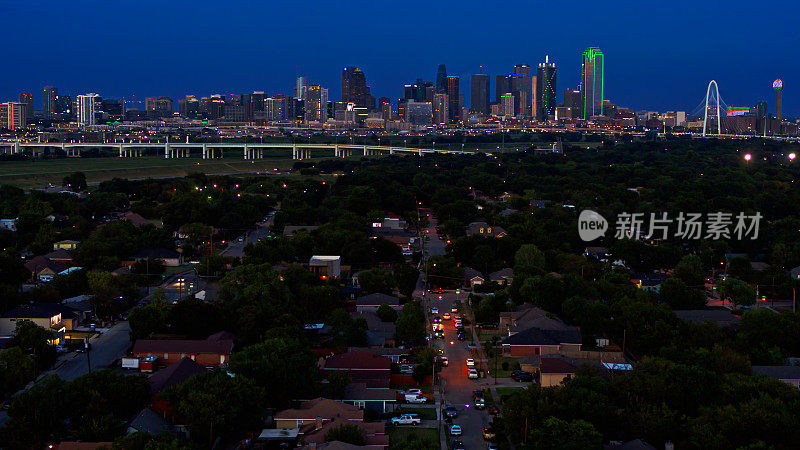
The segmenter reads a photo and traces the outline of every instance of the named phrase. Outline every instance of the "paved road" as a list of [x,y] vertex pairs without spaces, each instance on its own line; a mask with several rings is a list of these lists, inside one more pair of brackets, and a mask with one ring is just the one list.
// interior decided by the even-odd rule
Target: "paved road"
[[429,219],[429,226],[426,231],[426,235],[430,238],[425,244],[426,253],[431,256],[440,256],[445,254],[445,242],[438,238],[436,231],[437,220],[432,213]]
[[63,379],[69,381],[89,372],[87,358],[91,363],[92,370],[107,368],[124,355],[131,343],[130,336],[130,328],[128,322],[119,322],[106,332],[89,340],[92,349],[87,353],[79,353],[73,352],[64,356],[63,362],[54,369],[44,374],[40,378],[54,373]]
[[258,223],[256,230],[246,232],[228,245],[220,254],[223,256],[227,256],[239,258],[243,256],[244,247],[248,244],[254,244],[265,237],[269,234],[269,227],[273,224],[274,215],[272,215],[264,222]]
[[[467,379],[467,372],[466,359],[474,357],[467,348],[469,341],[458,341],[455,327],[452,320],[444,321],[445,327],[445,339],[436,341],[435,345],[443,349],[449,361],[449,366],[442,369],[440,376],[444,382],[444,406],[454,405],[458,412],[458,417],[454,419],[453,423],[461,426],[464,434],[459,438],[467,448],[480,448],[486,445],[482,436],[482,429],[488,425],[490,417],[486,411],[475,409],[472,400],[473,390],[482,388],[487,384],[486,379],[474,380]],[[429,298],[429,305],[437,306],[442,313],[451,309],[456,299],[455,291],[448,291],[443,294],[425,295]],[[439,295],[443,298],[438,300]]]

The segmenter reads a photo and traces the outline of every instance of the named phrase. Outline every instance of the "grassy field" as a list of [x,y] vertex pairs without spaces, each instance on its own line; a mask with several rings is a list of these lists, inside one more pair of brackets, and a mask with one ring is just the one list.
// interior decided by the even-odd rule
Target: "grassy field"
[[510,396],[519,391],[525,388],[523,387],[498,387],[496,390],[498,395],[500,398],[501,403],[504,398]]
[[284,156],[257,160],[246,160],[229,157],[224,159],[206,160],[198,158],[168,159],[152,156],[137,158],[117,158],[113,157],[93,158],[34,159],[23,161],[0,161],[0,184],[9,184],[25,188],[33,188],[45,186],[48,182],[59,186],[64,176],[79,171],[85,173],[89,183],[97,183],[117,177],[133,179],[142,178],[160,178],[181,177],[194,172],[213,174],[234,173],[249,174],[261,171],[290,168],[294,161]]

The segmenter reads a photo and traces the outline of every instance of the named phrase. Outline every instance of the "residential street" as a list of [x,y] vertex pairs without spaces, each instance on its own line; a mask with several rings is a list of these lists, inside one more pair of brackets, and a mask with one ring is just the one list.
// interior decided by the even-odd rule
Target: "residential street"
[[69,381],[87,373],[89,368],[87,359],[91,361],[92,370],[107,368],[124,355],[131,343],[129,323],[125,321],[116,324],[106,332],[89,340],[92,349],[86,353],[71,352],[59,358],[54,369],[40,375],[39,379],[54,373],[63,379]]

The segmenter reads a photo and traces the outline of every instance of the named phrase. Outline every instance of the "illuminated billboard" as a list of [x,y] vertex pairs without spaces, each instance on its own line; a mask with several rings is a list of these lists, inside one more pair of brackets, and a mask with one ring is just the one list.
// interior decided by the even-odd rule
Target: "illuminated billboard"
[[749,108],[747,107],[728,107],[726,111],[727,112],[727,116],[739,116],[744,115],[744,114],[749,112]]

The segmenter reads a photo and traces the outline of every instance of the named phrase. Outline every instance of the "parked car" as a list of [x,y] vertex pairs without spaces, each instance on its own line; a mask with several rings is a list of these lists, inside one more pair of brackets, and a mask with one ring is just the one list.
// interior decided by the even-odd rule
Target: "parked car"
[[422,391],[420,389],[412,388],[413,389],[409,389],[401,391],[400,392],[401,394],[406,395],[413,394],[418,395],[422,394]]
[[469,369],[468,374],[468,378],[471,379],[478,379],[479,377],[477,370],[473,369]]
[[485,401],[483,397],[476,397],[474,400],[474,404],[476,409],[481,410],[485,408]]
[[472,358],[468,358],[466,361],[467,368],[468,367],[474,367],[475,363],[474,359]]
[[457,335],[457,339],[460,341],[462,341],[466,340],[466,334],[463,332],[459,332]]
[[521,382],[529,382],[533,381],[533,377],[530,373],[519,370],[516,370],[511,372],[510,377],[516,381]]
[[440,356],[440,360],[443,366],[447,367],[449,365],[449,361],[447,357],[442,356],[441,358]]
[[400,365],[400,373],[403,374],[413,374],[413,366],[412,366],[408,364],[402,364],[404,365]]
[[461,426],[457,425],[452,425],[449,431],[451,436],[459,436],[462,434],[462,430]]
[[488,444],[487,442],[487,450],[497,450],[499,449],[498,444],[497,444],[493,442],[489,442]]
[[442,318],[439,316],[434,316],[433,321],[433,323],[442,323]]
[[405,401],[408,403],[419,404],[426,403],[428,399],[424,396],[420,394],[406,394],[405,397]]
[[496,434],[494,430],[490,427],[486,427],[484,428],[483,429],[483,438],[486,440],[492,440],[496,438]]
[[439,311],[438,307],[432,307],[431,310],[431,314],[437,315],[438,313],[439,315]]
[[444,330],[439,329],[434,331],[434,338],[438,338],[443,339],[444,337]]
[[443,312],[442,318],[445,320],[449,320],[451,317],[450,313],[446,312],[444,314]]
[[458,416],[457,409],[453,406],[447,406],[445,409],[445,416],[452,419],[452,418],[456,418]]
[[451,310],[452,313],[456,313],[458,312],[458,308],[454,307],[452,307]]
[[391,424],[396,426],[399,425],[417,425],[421,423],[421,420],[418,414],[403,414],[398,417],[393,417],[391,420]]
[[495,416],[499,414],[500,412],[499,408],[495,405],[491,405],[487,410],[487,411],[490,415]]

